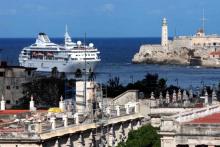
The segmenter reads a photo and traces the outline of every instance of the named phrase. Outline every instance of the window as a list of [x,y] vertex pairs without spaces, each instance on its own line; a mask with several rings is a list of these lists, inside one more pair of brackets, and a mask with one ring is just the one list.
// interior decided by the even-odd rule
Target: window
[[10,100],[6,100],[6,104],[10,104],[12,102]]
[[0,77],[4,77],[5,76],[5,72],[0,72]]
[[28,76],[32,75],[31,74],[31,71],[28,71]]
[[10,90],[10,86],[8,86],[10,85],[6,86],[6,89]]

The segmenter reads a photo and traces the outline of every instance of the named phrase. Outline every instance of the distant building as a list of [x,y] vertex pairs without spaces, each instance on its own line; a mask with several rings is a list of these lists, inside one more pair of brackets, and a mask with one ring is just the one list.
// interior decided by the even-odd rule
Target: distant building
[[210,58],[220,59],[220,51],[213,51],[215,52],[211,52],[209,55]]
[[191,49],[201,48],[212,49],[216,50],[219,49],[220,45],[220,36],[215,34],[207,35],[205,33],[204,27],[202,30],[201,28],[197,30],[196,34],[192,36],[176,36],[176,33],[173,40],[168,40],[168,28],[167,19],[165,18],[163,18],[162,23],[162,27],[161,25],[162,30],[161,37],[161,45],[162,47],[166,47],[172,50],[175,49],[179,48],[184,47]]
[[23,89],[22,84],[29,82],[33,77],[34,75],[35,68],[28,68],[20,66],[10,66],[5,62],[1,62],[0,65],[0,95],[3,95],[5,99],[6,103],[6,108],[9,108],[14,105],[18,104],[18,102],[19,98],[23,97]]
[[199,29],[196,33],[195,35],[191,36],[178,36],[174,37],[173,41],[172,42],[173,47],[171,48],[185,47],[190,49],[205,48],[203,49],[214,50],[219,50],[220,46],[220,36],[216,35],[217,34],[206,35],[203,29]]

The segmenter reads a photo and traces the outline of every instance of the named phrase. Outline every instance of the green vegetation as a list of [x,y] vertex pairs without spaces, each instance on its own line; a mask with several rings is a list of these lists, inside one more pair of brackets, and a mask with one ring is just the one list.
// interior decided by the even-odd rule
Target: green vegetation
[[[173,94],[174,91],[178,92],[179,88],[180,89],[182,93],[184,89],[180,88],[182,87],[171,85],[167,86],[166,80],[162,78],[159,78],[158,74],[149,74],[149,73],[145,75],[144,79],[140,80],[137,81],[133,83],[129,83],[128,85],[124,86],[120,83],[120,81],[119,77],[115,77],[110,79],[109,80],[105,86],[107,87],[107,96],[112,98],[117,96],[128,90],[135,89],[135,90],[139,90],[140,93],[143,93],[143,96],[138,97],[141,98],[150,98],[151,94],[151,92],[154,92],[154,95],[157,99],[159,96],[161,91],[164,98],[168,90],[169,94]],[[202,88],[200,87],[198,92],[194,93],[193,97],[199,98],[200,96],[205,94],[205,91],[207,91],[208,95],[211,96],[214,88],[215,92],[216,90],[217,99],[220,100],[220,81],[217,87],[216,85],[211,86],[203,85]],[[186,91],[189,96],[189,91],[186,90]]]
[[115,97],[119,95],[127,90],[126,87],[123,86],[120,82],[120,81],[119,77],[113,77],[115,78],[110,78],[107,83],[107,84],[102,87],[107,87],[107,96],[110,97]]
[[127,141],[119,143],[118,147],[160,147],[160,137],[157,133],[157,130],[150,125],[145,125],[136,130],[132,130],[134,131],[129,132]]
[[28,109],[29,107],[29,102],[32,95],[33,97],[37,108],[46,109],[50,107],[56,107],[59,105],[60,97],[65,95],[64,92],[65,85],[66,83],[66,88],[71,87],[75,87],[75,80],[67,80],[65,79],[65,75],[61,73],[59,78],[55,68],[54,72],[52,72],[51,77],[46,77],[36,78],[32,80],[33,81],[29,83],[25,83],[23,86],[23,89],[24,97],[20,99],[19,104],[13,107],[15,109]]
[[[28,109],[29,107],[29,103],[31,95],[33,95],[36,106],[40,107],[41,108],[45,107],[46,108],[51,107],[58,106],[59,101],[61,95],[64,96],[64,90],[65,85],[71,88],[75,87],[75,80],[66,80],[65,73],[58,73],[57,68],[53,68],[50,77],[43,77],[39,78],[39,77],[32,80],[32,82],[24,84],[24,89],[23,94],[24,92],[24,97],[20,99],[19,104],[13,108],[17,109]],[[150,98],[151,92],[154,92],[155,97],[159,97],[161,91],[164,97],[165,97],[167,90],[171,95],[175,89],[176,92],[177,90],[181,88],[176,86],[171,85],[168,87],[166,83],[166,80],[162,78],[159,78],[158,74],[151,74],[147,73],[144,79],[129,84],[125,86],[120,83],[120,81],[119,77],[110,78],[106,84],[102,86],[107,88],[108,89],[103,91],[105,96],[107,94],[108,97],[115,97],[128,90],[133,89],[140,90],[138,91],[143,93],[143,96],[139,98]],[[205,92],[205,90],[207,90],[208,94],[211,95],[213,89],[209,86],[204,86],[202,92],[203,96]],[[88,77],[88,80],[94,80],[95,78],[95,74],[91,72]],[[220,82],[216,90],[217,97],[219,97],[220,95]],[[78,72],[77,76],[81,77],[82,75],[81,71],[78,71]]]
[[170,95],[175,89],[176,91],[180,88],[172,85],[171,85],[168,87],[167,88],[166,80],[162,78],[159,78],[158,74],[150,74],[148,73],[145,77],[144,79],[137,81],[134,83],[130,83],[126,86],[124,86],[121,84],[120,83],[120,79],[117,77],[116,77],[109,79],[109,80],[105,86],[107,87],[107,93],[108,97],[115,97],[124,92],[128,90],[133,89],[139,90],[139,91],[144,93],[145,98],[149,98],[151,94],[151,92],[154,92],[154,95],[158,98],[161,91],[165,97],[166,91],[170,91]]

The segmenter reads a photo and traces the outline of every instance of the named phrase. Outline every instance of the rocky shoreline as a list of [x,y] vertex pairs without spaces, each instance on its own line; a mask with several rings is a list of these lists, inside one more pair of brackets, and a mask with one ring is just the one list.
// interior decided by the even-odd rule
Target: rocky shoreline
[[170,49],[165,48],[160,45],[142,45],[140,48],[139,52],[135,54],[132,60],[132,63],[139,64],[143,63],[148,64],[162,64],[181,65],[190,65],[195,66],[214,67],[220,67],[216,59],[209,58],[209,51],[203,48],[190,49],[185,47],[176,48],[170,47]]

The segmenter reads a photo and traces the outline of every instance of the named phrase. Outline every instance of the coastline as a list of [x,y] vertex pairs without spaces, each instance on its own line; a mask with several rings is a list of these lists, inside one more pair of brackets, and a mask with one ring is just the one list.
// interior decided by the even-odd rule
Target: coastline
[[168,33],[168,26],[167,19],[163,17],[161,28],[161,43],[159,44],[153,44],[155,45],[149,44],[141,45],[138,52],[133,56],[132,62],[135,63],[147,63],[166,64],[170,65],[174,64],[181,65],[188,65],[199,66],[219,68],[220,66],[220,36],[216,35],[217,34],[206,35],[205,32],[204,28],[202,29],[198,29],[198,30],[195,35],[189,36],[176,36],[171,40],[169,40]]

